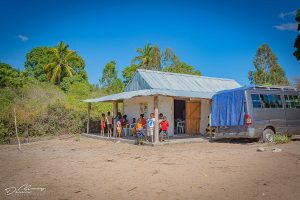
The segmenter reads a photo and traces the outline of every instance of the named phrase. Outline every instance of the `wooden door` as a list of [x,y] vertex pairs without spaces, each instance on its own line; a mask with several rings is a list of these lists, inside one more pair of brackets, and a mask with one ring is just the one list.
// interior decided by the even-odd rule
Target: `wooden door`
[[189,101],[187,101],[186,104],[186,133],[192,135],[201,133],[200,132],[200,126],[201,114],[200,116],[201,110],[201,102]]

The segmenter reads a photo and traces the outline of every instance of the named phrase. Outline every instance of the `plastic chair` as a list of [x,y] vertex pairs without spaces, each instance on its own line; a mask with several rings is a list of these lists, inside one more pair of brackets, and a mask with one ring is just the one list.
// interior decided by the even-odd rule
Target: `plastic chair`
[[184,121],[178,121],[177,124],[177,128],[176,126],[177,130],[177,134],[180,134],[178,133],[183,134],[184,132]]
[[129,137],[131,134],[132,136],[131,132],[133,128],[134,130],[135,124],[128,124],[128,127],[126,129],[128,132]]
[[130,134],[129,130],[130,132],[130,125],[128,124],[127,123],[123,129],[123,135],[126,136],[127,136],[127,132],[129,132],[129,136]]

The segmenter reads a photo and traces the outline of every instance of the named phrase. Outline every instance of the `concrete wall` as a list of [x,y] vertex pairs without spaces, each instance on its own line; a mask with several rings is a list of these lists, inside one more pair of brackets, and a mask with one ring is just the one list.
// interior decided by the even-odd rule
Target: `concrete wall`
[[174,99],[171,97],[159,96],[159,113],[163,113],[164,116],[166,116],[169,122],[169,135],[172,136],[174,135]]
[[200,132],[201,134],[205,134],[206,132],[205,130],[207,126],[209,123],[209,119],[208,115],[209,116],[211,112],[211,107],[209,101],[210,100],[202,99],[201,102],[201,115],[200,128]]
[[[128,117],[129,121],[131,122],[134,117],[138,119],[140,114],[141,114],[140,104],[147,103],[148,105],[148,118],[150,114],[150,113],[154,113],[154,97],[152,96],[149,96],[145,97],[136,97],[126,100],[123,101],[123,106],[124,112]],[[174,134],[174,102],[172,97],[169,97],[159,96],[158,101],[159,99],[159,113],[163,113],[167,118],[170,124],[169,129],[169,134],[172,135]]]

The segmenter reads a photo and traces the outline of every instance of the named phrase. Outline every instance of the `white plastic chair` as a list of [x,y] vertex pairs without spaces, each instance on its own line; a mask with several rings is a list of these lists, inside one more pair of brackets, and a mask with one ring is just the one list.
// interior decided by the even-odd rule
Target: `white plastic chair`
[[177,128],[176,126],[177,130],[177,134],[183,134],[184,132],[184,121],[178,121],[177,124]]
[[130,132],[130,126],[131,125],[127,124],[126,125],[123,129],[123,135],[126,136],[127,136],[127,131],[130,136],[130,134],[129,130]]

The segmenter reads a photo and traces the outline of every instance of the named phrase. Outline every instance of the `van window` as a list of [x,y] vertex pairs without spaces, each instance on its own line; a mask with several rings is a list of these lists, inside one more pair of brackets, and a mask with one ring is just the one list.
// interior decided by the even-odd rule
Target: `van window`
[[275,95],[275,102],[276,108],[282,108],[283,107],[282,102],[281,96],[279,95]]
[[282,102],[281,97],[280,95],[266,94],[260,94],[260,98],[262,103],[262,108],[282,108]]
[[254,108],[261,108],[261,103],[260,98],[258,94],[251,94],[252,101],[253,107]]
[[284,95],[285,100],[286,104],[286,108],[300,108],[300,106],[299,99],[297,95]]

